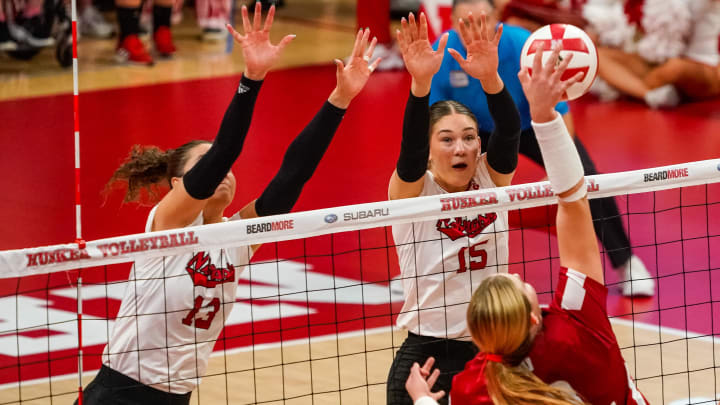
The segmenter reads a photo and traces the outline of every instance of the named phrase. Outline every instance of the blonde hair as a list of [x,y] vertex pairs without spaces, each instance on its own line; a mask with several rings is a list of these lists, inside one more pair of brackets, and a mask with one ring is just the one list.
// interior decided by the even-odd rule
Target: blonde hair
[[502,356],[503,362],[489,361],[485,369],[485,377],[489,394],[495,404],[532,404],[577,405],[586,403],[566,390],[547,385],[520,363],[528,356],[532,345],[532,338],[530,334],[530,326],[531,304],[527,297],[517,286],[511,278],[503,276],[492,276],[484,280],[474,293],[467,311],[467,320],[470,333],[481,351]]

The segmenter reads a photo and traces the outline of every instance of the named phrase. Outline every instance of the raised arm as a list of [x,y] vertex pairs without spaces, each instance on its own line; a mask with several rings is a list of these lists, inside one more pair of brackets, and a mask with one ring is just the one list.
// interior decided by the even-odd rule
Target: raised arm
[[249,128],[255,103],[264,77],[279,58],[283,49],[295,36],[289,35],[282,39],[278,45],[271,44],[269,37],[275,11],[274,6],[269,9],[264,25],[262,22],[261,5],[257,2],[253,22],[249,20],[247,8],[243,6],[242,12],[244,36],[237,32],[230,25],[226,26],[241,47],[245,62],[245,69],[237,89],[225,113],[217,135],[210,149],[199,159],[197,163],[180,178],[173,178],[171,191],[159,202],[152,229],[156,231],[186,226],[192,222],[205,207],[208,199],[228,173],[240,153]]
[[459,27],[459,33],[467,47],[467,59],[463,58],[460,53],[450,48],[449,52],[467,74],[479,80],[485,93],[490,114],[494,122],[495,127],[488,141],[486,165],[494,183],[498,186],[506,186],[510,184],[517,166],[520,142],[521,126],[520,116],[514,101],[497,72],[499,63],[498,52],[498,47],[503,30],[502,24],[494,34],[492,28],[488,26],[485,14],[480,15],[480,23],[479,27],[476,18],[473,14],[468,14],[469,26],[461,18],[458,23]]
[[427,21],[424,13],[420,13],[419,24],[415,19],[411,12],[407,21],[404,17],[401,22],[401,29],[396,32],[399,46],[408,71],[412,77],[411,92],[408,98],[404,116],[401,149],[396,168],[391,177],[389,185],[389,199],[398,199],[418,196],[422,190],[429,157],[429,109],[428,100],[433,76],[440,68],[448,36],[447,32],[441,38],[437,50],[434,51],[428,39],[428,30]]
[[572,58],[572,54],[555,69],[555,64],[559,57],[560,47],[555,48],[546,64],[542,63],[543,50],[541,46],[535,56],[531,76],[525,67],[518,75],[529,103],[533,126],[543,157],[548,177],[554,192],[559,196],[558,211],[556,220],[559,251],[561,265],[583,273],[600,283],[604,282],[601,260],[593,227],[591,214],[586,196],[587,189],[584,179],[584,171],[576,148],[560,115],[553,109],[568,87],[582,79],[582,72],[563,82],[561,78]]
[[280,169],[259,197],[241,210],[241,217],[248,218],[281,214],[289,212],[296,202],[305,184],[311,177],[328,147],[352,99],[361,91],[380,60],[369,62],[377,42],[375,38],[368,44],[370,32],[366,29],[358,32],[350,59],[346,67],[339,59],[335,60],[336,68],[337,85],[319,111],[311,121],[288,147]]

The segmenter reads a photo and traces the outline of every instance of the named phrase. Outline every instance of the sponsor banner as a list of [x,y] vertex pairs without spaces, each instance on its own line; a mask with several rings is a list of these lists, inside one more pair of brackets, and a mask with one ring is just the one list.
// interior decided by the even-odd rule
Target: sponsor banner
[[644,182],[660,181],[676,179],[677,178],[687,177],[689,176],[687,167],[683,168],[657,171],[644,174]]
[[246,230],[247,234],[251,234],[267,232],[274,232],[284,230],[289,230],[294,229],[294,222],[293,218],[288,220],[282,220],[270,222],[261,223],[257,224],[251,224],[247,225]]
[[[344,232],[403,223],[488,214],[493,212],[520,209],[553,204],[558,201],[547,181],[499,188],[338,207],[330,211],[326,209],[244,220],[234,220],[222,223],[158,232],[122,236],[89,242],[82,248],[75,244],[68,244],[0,252],[0,278],[15,277],[98,266],[132,261],[136,258],[171,255],[187,251],[190,246],[194,251],[206,249],[231,247],[305,238],[337,232]],[[640,193],[701,184],[720,182],[720,158],[657,168],[586,177],[589,198],[599,198],[616,195]],[[483,220],[478,218],[477,226],[471,223],[458,225],[465,232],[471,232],[476,227],[482,226]]]
[[390,210],[387,208],[376,208],[376,209],[345,212],[342,217],[344,222],[351,221],[355,221],[367,219],[374,218],[386,217],[390,215]]

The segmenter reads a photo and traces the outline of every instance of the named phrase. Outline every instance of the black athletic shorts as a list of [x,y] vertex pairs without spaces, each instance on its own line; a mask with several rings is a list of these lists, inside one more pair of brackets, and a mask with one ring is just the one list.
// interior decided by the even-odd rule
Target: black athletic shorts
[[434,368],[440,368],[441,374],[432,389],[433,393],[444,389],[446,395],[438,402],[442,405],[447,405],[453,377],[464,369],[466,363],[477,355],[477,349],[472,342],[423,336],[409,333],[407,337],[396,354],[389,372],[387,383],[387,404],[398,405],[412,405],[413,402],[406,390],[405,385],[413,363],[417,362],[421,367],[430,356],[435,358]]
[[191,392],[184,394],[174,394],[159,390],[143,384],[123,374],[103,365],[97,375],[87,386],[83,392],[83,405],[149,405],[153,404],[164,405],[188,405],[190,401]]

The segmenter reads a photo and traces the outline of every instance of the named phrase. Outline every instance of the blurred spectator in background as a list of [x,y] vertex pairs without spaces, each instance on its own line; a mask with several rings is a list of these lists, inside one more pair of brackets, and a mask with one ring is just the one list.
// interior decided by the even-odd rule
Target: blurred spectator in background
[[8,24],[4,10],[5,6],[4,1],[0,0],[0,51],[12,51],[17,49],[17,44],[11,36],[9,31]]
[[[200,39],[204,41],[211,42],[223,41],[227,39],[228,34],[225,25],[230,22],[232,0],[195,0],[196,22],[201,31]],[[143,33],[152,31],[153,11],[153,0],[145,0],[140,21],[140,29]],[[175,0],[172,7],[171,20],[171,25],[177,25],[183,20],[183,12],[184,0]],[[255,1],[247,6],[250,11],[254,10]],[[264,5],[268,2],[261,2],[263,9],[268,9],[269,5]],[[277,8],[282,2],[275,2]]]
[[377,44],[373,56],[383,58],[378,66],[378,70],[389,70],[400,69],[404,67],[404,63],[399,50],[393,40],[393,36],[390,31],[390,0],[357,0],[356,12],[358,28],[369,28],[372,35],[377,37]]
[[602,100],[609,101],[625,95],[641,100],[653,108],[667,108],[677,106],[683,99],[698,100],[720,95],[720,57],[718,40],[720,36],[720,0],[588,0],[582,13],[589,23],[589,29],[597,33],[599,46],[599,78],[593,86],[593,92]]
[[[257,0],[261,2],[263,10],[267,10],[270,6],[275,5],[277,9],[278,8],[283,7],[285,4],[284,0]],[[248,4],[248,9],[250,9],[252,4]]]
[[[195,0],[195,5],[197,24],[202,31],[201,37],[203,41],[213,42],[226,40],[227,36],[227,32],[225,25],[230,22],[231,6],[231,0]],[[263,9],[268,10],[270,5],[263,5]],[[181,2],[181,0],[176,1]]]
[[[52,29],[52,25],[54,14],[46,12],[45,8],[47,5],[48,10],[54,10],[54,5],[53,0],[48,0],[46,5],[43,0],[29,0],[24,2],[2,1],[0,4],[3,10],[0,20],[5,22],[4,27],[0,27],[0,41],[5,44],[5,50],[12,50],[22,48],[41,48],[53,45],[55,40],[51,37]],[[2,29],[8,37],[2,38],[3,34]]]
[[113,36],[115,32],[115,28],[112,24],[108,23],[98,9],[93,4],[93,0],[82,0],[79,2],[78,19],[78,28],[81,34],[91,37],[98,38],[109,38]]
[[[153,65],[153,58],[139,38],[140,28],[141,0],[116,0],[117,17],[119,28],[119,36],[115,59],[119,62],[127,62],[148,65]],[[171,17],[174,0],[154,0],[152,7],[152,18],[153,44],[157,55],[161,57],[171,57],[177,49],[174,44],[170,27],[171,23]]]
[[560,23],[571,24],[580,27],[584,26],[585,22],[582,16],[582,4],[586,0],[495,0],[496,6],[501,20],[509,24],[520,26],[532,32],[544,25],[555,23]]

